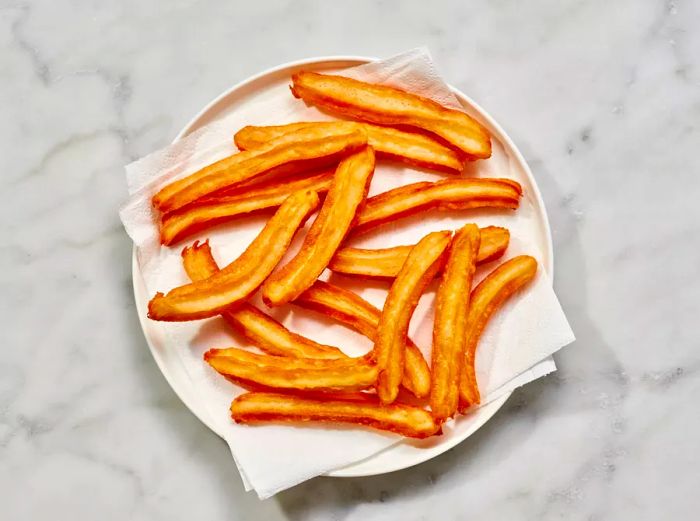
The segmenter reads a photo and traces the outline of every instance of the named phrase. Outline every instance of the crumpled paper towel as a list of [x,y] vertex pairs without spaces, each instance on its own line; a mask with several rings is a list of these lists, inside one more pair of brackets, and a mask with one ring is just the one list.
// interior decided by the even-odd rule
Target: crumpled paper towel
[[[322,426],[304,427],[285,425],[248,426],[235,424],[229,417],[229,403],[241,390],[216,373],[201,358],[208,348],[247,345],[247,341],[227,328],[220,318],[194,322],[162,324],[168,348],[177,351],[201,401],[230,448],[247,490],[254,489],[262,499],[310,478],[361,461],[401,441],[399,436],[344,426]],[[150,295],[189,282],[181,264],[181,245],[166,249],[158,244],[157,218],[150,205],[150,197],[161,187],[236,151],[231,135],[245,125],[281,124],[296,121],[330,119],[325,115],[293,98],[284,84],[262,89],[259,95],[214,123],[165,148],[125,167],[130,198],[119,214],[136,247],[139,266]],[[541,268],[533,285],[510,301],[492,320],[482,336],[477,357],[477,376],[486,403],[556,369],[550,355],[575,339],[546,275]],[[506,258],[527,252],[540,260],[545,253],[544,232],[538,220],[525,176],[513,166],[501,143],[494,138],[492,158],[469,165],[466,175],[514,178],[524,184],[525,194],[518,212],[482,211],[433,214],[404,220],[366,235],[352,244],[371,248],[414,243],[428,231],[457,228],[466,222],[509,227],[512,240]],[[436,72],[427,50],[417,49],[389,59],[343,70],[341,74],[372,82],[384,83],[409,90],[456,108],[462,107]],[[297,308],[291,313],[287,307],[268,311],[289,328],[323,343],[340,346],[351,355],[358,355],[372,348],[369,340],[337,324]],[[207,232],[216,258],[222,266],[236,258],[260,230],[267,216],[251,216]],[[371,184],[371,195],[411,182],[445,177],[429,172],[417,171],[399,164],[380,161]],[[428,356],[431,342],[434,284],[421,300],[411,322],[410,335]],[[357,292],[381,309],[388,284],[353,280],[331,274],[331,280]],[[290,250],[290,258],[303,236],[301,232]],[[489,270],[477,269],[477,281]],[[455,421],[471,421],[466,416]]]

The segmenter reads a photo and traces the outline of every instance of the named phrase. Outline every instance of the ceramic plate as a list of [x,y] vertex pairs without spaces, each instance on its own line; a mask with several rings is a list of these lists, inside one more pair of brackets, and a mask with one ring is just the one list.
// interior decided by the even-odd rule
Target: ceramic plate
[[[439,455],[466,439],[492,417],[508,398],[506,394],[465,416],[459,418],[447,432],[437,440],[406,440],[367,459],[327,474],[330,476],[343,477],[366,476],[390,472],[410,467]],[[374,59],[359,57],[323,57],[288,63],[263,72],[238,84],[211,102],[185,126],[175,139],[179,140],[198,129],[263,98],[266,92],[279,89],[282,84],[287,85],[292,74],[299,70],[337,70],[366,63]],[[164,329],[168,324],[146,319],[148,297],[134,250],[132,270],[136,303],[143,331],[155,361],[172,388],[188,408],[205,424],[216,433],[216,430],[207,410],[200,402],[197,391],[193,386],[177,354],[166,347],[164,340]],[[517,148],[497,123],[482,109],[468,97],[456,89],[451,89],[467,111],[481,121],[503,146],[511,164],[525,190],[531,195],[537,216],[536,231],[542,256],[540,260],[542,268],[551,278],[552,270],[552,255],[551,234],[546,213],[539,190],[531,172]]]

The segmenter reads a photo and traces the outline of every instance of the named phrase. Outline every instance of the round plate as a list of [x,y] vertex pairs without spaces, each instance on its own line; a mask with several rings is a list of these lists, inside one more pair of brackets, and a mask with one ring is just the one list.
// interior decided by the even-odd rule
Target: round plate
[[[330,477],[354,477],[375,475],[400,470],[428,460],[450,449],[468,437],[485,423],[496,413],[509,397],[510,392],[457,420],[448,437],[444,435],[439,443],[432,440],[406,440],[367,459],[328,473]],[[192,132],[222,118],[250,102],[262,91],[288,82],[291,75],[299,70],[336,70],[356,66],[376,60],[372,58],[350,56],[314,58],[288,63],[265,71],[238,84],[212,101],[183,128],[174,141],[178,141]],[[205,425],[221,436],[205,407],[201,404],[196,390],[192,385],[177,354],[165,348],[163,324],[146,319],[149,296],[146,291],[134,249],[132,269],[136,306],[143,331],[152,354],[159,368],[174,391],[183,402]],[[551,279],[553,261],[551,232],[543,201],[535,180],[522,155],[499,125],[480,107],[462,92],[451,86],[452,91],[463,106],[486,126],[492,135],[501,142],[515,169],[519,170],[524,179],[523,186],[532,196],[541,231],[542,267]]]

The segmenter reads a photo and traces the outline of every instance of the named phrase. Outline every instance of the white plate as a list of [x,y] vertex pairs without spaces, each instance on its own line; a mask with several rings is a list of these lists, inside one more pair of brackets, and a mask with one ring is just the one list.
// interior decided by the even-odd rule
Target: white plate
[[[443,453],[464,440],[490,419],[506,401],[510,394],[506,394],[456,421],[454,427],[436,441],[432,440],[413,441],[407,440],[365,460],[328,473],[329,476],[342,477],[368,476],[400,470],[423,462]],[[322,57],[288,63],[263,72],[236,85],[210,103],[185,126],[174,141],[178,141],[192,132],[227,115],[245,105],[266,90],[277,87],[282,83],[288,83],[291,75],[302,68],[306,70],[325,70],[346,68],[369,62],[374,59],[361,57]],[[204,424],[221,436],[205,407],[201,404],[196,390],[192,385],[177,354],[166,348],[164,341],[164,323],[151,321],[146,318],[148,297],[134,250],[132,265],[135,299],[141,325],[151,352],[159,368],[175,392],[184,403]],[[522,156],[511,140],[496,122],[480,107],[460,91],[452,87],[454,93],[464,107],[487,127],[493,136],[502,143],[514,169],[519,172],[522,186],[534,199],[540,245],[542,267],[551,279],[553,262],[551,233],[543,201],[533,176]]]

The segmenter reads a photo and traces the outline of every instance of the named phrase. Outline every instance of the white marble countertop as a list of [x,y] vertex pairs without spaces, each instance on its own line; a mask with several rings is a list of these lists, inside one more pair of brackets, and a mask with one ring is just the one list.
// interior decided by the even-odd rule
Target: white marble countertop
[[[700,200],[700,3],[687,1],[545,2],[532,9],[519,2],[159,2],[88,2],[80,0],[3,2],[0,8],[1,137],[0,218],[3,228],[0,264],[0,328],[4,342],[0,364],[0,518],[10,520],[303,519],[635,520],[698,519],[700,348],[697,332]],[[389,55],[422,44],[429,46],[445,78],[480,102],[511,134],[527,158],[542,189],[554,230],[556,289],[579,340],[556,356],[560,371],[516,392],[494,419],[459,447],[423,465],[391,475],[358,479],[317,478],[264,502],[245,492],[225,445],[183,406],[157,370],[139,327],[131,287],[131,244],[120,225],[116,211],[126,195],[122,165],[170,141],[187,120],[213,97],[250,74],[291,59],[327,54]]]

